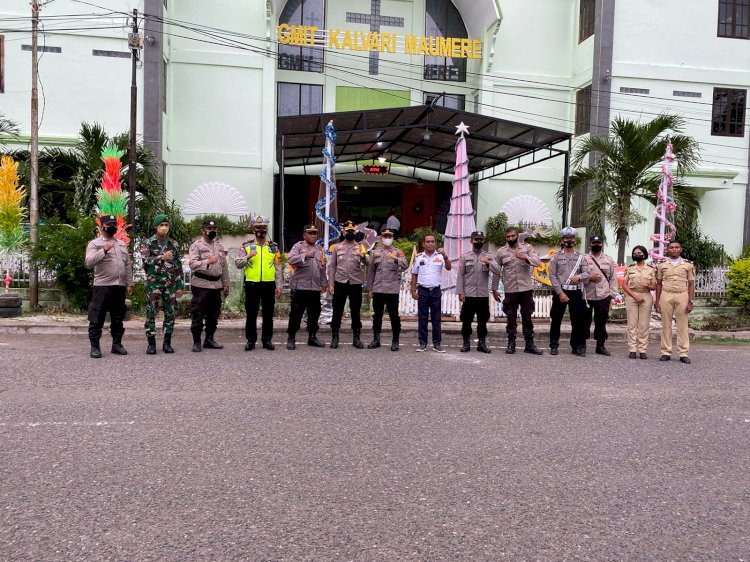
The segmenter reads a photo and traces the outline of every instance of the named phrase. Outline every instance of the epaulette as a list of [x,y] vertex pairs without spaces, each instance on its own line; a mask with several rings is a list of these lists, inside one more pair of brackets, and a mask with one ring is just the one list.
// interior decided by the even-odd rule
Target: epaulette
[[272,241],[269,241],[268,243],[268,247],[270,252],[274,253],[278,252],[279,248],[278,244]]

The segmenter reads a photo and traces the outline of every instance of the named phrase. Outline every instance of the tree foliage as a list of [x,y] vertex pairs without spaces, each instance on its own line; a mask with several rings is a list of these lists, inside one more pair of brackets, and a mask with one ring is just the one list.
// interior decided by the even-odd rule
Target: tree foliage
[[730,301],[741,306],[745,315],[750,314],[750,259],[740,259],[733,263],[726,275],[727,280],[729,281],[727,295]]

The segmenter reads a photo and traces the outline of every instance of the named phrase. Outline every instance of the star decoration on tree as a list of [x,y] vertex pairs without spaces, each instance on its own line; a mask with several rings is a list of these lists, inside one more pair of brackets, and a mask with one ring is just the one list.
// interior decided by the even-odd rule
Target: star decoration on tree
[[468,135],[470,134],[468,131],[469,126],[467,125],[462,121],[459,125],[455,127],[457,130],[455,134],[460,134],[463,138],[464,134]]

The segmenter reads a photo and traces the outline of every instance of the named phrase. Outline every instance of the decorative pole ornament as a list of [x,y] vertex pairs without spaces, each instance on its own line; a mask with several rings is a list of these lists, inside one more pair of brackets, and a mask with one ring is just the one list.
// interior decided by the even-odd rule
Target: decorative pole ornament
[[470,126],[466,125],[463,121],[458,125],[454,127],[458,130],[453,134],[457,134],[456,135],[460,134],[462,139],[463,138],[465,133],[465,135],[469,135],[471,134],[467,131]]
[[326,140],[323,152],[325,168],[320,172],[321,185],[325,190],[325,194],[315,204],[315,215],[323,224],[324,237],[316,242],[323,247],[326,254],[330,254],[329,248],[333,240],[337,240],[340,235],[340,228],[336,213],[330,212],[337,195],[337,191],[334,178],[334,168],[336,160],[334,153],[336,138],[335,128],[331,119],[324,129]]
[[665,259],[665,252],[667,244],[674,239],[676,234],[676,228],[674,222],[674,214],[676,210],[676,204],[674,198],[673,187],[674,179],[671,171],[671,167],[675,161],[672,144],[668,140],[661,168],[662,177],[657,196],[657,203],[655,212],[656,218],[659,222],[659,233],[651,235],[651,239],[655,243],[655,247],[649,252],[653,261],[661,261]]
[[[98,215],[114,215],[117,219],[117,231],[114,237],[129,245],[130,240],[126,231],[131,225],[125,223],[126,210],[128,203],[128,194],[122,190],[121,174],[122,166],[121,159],[125,151],[118,150],[113,144],[103,148],[101,157],[105,167],[100,187],[97,191]],[[97,223],[102,226],[97,218]]]

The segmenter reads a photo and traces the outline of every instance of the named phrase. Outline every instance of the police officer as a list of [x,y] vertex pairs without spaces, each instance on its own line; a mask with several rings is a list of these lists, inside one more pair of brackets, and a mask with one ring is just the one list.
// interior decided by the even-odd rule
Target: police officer
[[331,321],[332,339],[330,347],[336,349],[339,343],[339,331],[347,297],[349,301],[353,334],[353,346],[358,349],[365,348],[360,338],[361,332],[361,316],[362,288],[364,280],[364,266],[369,262],[364,247],[355,239],[359,228],[349,219],[342,226],[345,240],[330,247],[331,255],[328,274],[330,292],[333,296],[333,316]]
[[262,323],[261,340],[263,349],[274,350],[276,346],[272,343],[275,300],[281,295],[282,283],[281,261],[278,245],[267,238],[269,218],[258,214],[252,214],[249,225],[253,230],[255,239],[244,243],[235,259],[235,266],[239,269],[244,269],[245,308],[246,316],[245,332],[246,340],[245,351],[254,350],[257,339],[257,320],[260,305],[262,308]]
[[295,335],[300,328],[303,313],[307,311],[308,346],[321,348],[326,346],[317,338],[318,322],[321,311],[320,295],[326,291],[327,285],[325,268],[326,262],[325,255],[321,246],[316,243],[318,231],[315,225],[309,224],[304,227],[303,240],[295,244],[289,252],[287,263],[295,269],[290,280],[291,298],[291,308],[287,331],[288,335],[287,349],[292,350],[296,349]]
[[416,256],[414,262],[411,273],[412,298],[418,301],[418,339],[419,345],[416,351],[423,352],[427,350],[428,317],[431,318],[433,349],[439,353],[444,353],[441,343],[441,303],[442,295],[441,286],[443,270],[450,271],[452,265],[443,248],[436,249],[436,237],[432,234],[426,234],[423,239],[424,251]]
[[[524,352],[537,355],[544,353],[535,346],[533,337],[534,329],[532,318],[535,306],[533,294],[533,268],[542,263],[531,244],[519,243],[518,232],[515,227],[509,227],[505,229],[506,244],[497,250],[496,257],[496,262],[502,269],[502,275],[505,294],[502,306],[507,319],[506,327],[507,339],[506,353],[513,354],[516,350],[517,321],[519,305],[521,310],[522,326],[525,343]],[[492,286],[494,299],[499,302],[501,299],[498,291],[500,276],[494,274]]]
[[688,315],[693,309],[693,301],[695,293],[695,278],[696,274],[694,265],[690,262],[681,258],[682,246],[679,242],[673,241],[668,244],[667,251],[668,258],[663,262],[658,264],[656,270],[656,311],[661,314],[662,323],[661,348],[661,354],[660,361],[667,361],[671,360],[672,344],[672,317],[676,319],[677,333],[677,349],[681,363],[691,364],[689,357]]
[[603,253],[603,239],[597,235],[592,235],[590,239],[590,253],[585,257],[590,271],[590,276],[584,287],[588,306],[584,308],[586,331],[586,338],[590,337],[592,318],[594,323],[594,338],[596,342],[595,354],[609,356],[610,352],[605,348],[605,342],[608,338],[606,325],[609,318],[610,304],[613,298],[617,293],[617,280],[614,260]]
[[94,268],[94,280],[91,301],[88,309],[90,350],[90,358],[101,358],[100,339],[107,312],[110,313],[110,331],[112,338],[111,354],[128,355],[122,344],[124,329],[123,321],[126,311],[125,296],[132,294],[133,280],[133,273],[127,245],[114,237],[117,230],[117,218],[112,215],[101,215],[99,219],[100,227],[100,236],[88,243],[85,256],[86,267]]
[[554,292],[551,311],[550,346],[550,355],[558,355],[560,329],[565,310],[569,307],[572,330],[571,329],[570,343],[573,354],[581,357],[585,356],[586,346],[585,305],[582,287],[589,279],[590,271],[584,256],[575,250],[576,230],[570,227],[566,227],[561,230],[563,249],[552,256],[550,260],[549,273]]
[[384,307],[387,307],[391,325],[392,333],[391,351],[398,351],[401,325],[398,309],[399,301],[399,291],[401,283],[401,273],[407,269],[408,265],[404,253],[399,249],[393,249],[394,231],[385,227],[381,232],[381,242],[373,251],[371,256],[367,279],[368,295],[372,300],[373,316],[373,341],[366,346],[370,349],[381,347],[380,338]]
[[158,214],[152,223],[157,232],[144,244],[140,246],[146,277],[146,321],[144,325],[148,344],[146,353],[150,355],[156,354],[156,316],[161,307],[164,311],[164,320],[163,324],[164,336],[162,349],[164,353],[175,353],[170,343],[174,327],[176,299],[182,296],[184,283],[182,265],[177,242],[168,237],[170,226],[169,220],[165,214]]
[[470,338],[472,331],[472,323],[476,314],[477,320],[477,331],[479,342],[476,350],[487,354],[491,352],[486,343],[487,331],[487,323],[490,317],[489,296],[489,277],[490,271],[497,277],[500,273],[500,269],[493,257],[482,249],[486,238],[482,231],[473,231],[471,235],[472,250],[459,257],[456,290],[459,300],[462,304],[461,313],[463,345],[460,349],[461,353],[470,351]]
[[226,297],[230,290],[228,269],[223,246],[216,240],[217,232],[216,221],[207,218],[202,224],[202,236],[191,245],[189,251],[189,265],[191,269],[191,289],[192,293],[191,308],[192,321],[191,326],[191,332],[193,336],[192,352],[201,352],[201,336],[205,325],[205,339],[203,343],[203,348],[222,350],[223,346],[217,343],[214,338],[220,314],[222,295]]

